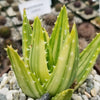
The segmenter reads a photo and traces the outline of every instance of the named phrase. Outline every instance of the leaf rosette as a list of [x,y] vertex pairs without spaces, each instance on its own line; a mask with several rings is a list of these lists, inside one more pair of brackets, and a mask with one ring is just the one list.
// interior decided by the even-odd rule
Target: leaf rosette
[[69,27],[67,11],[65,6],[63,6],[55,24],[51,37],[48,36],[48,34],[44,28],[42,28],[41,23],[38,17],[34,18],[33,29],[31,27],[27,18],[25,10],[24,9],[23,20],[23,29],[22,40],[23,58],[25,59],[21,59],[21,58],[16,51],[10,46],[7,47],[7,53],[11,62],[12,66],[12,68],[16,76],[19,85],[22,90],[26,95],[31,97],[34,98],[39,98],[46,93],[49,93],[51,97],[51,100],[70,100],[73,92],[75,90],[84,82],[91,70],[100,52],[100,34],[97,34],[96,36],[88,46],[79,54],[79,49],[78,36],[76,26],[74,23],[71,33],[69,31]]

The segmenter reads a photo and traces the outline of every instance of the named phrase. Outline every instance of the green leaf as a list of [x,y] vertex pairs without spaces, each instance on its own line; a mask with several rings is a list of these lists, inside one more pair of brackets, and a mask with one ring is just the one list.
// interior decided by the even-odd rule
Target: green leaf
[[35,98],[40,98],[40,96],[44,94],[44,90],[35,76],[29,69],[27,65],[25,65],[23,61],[15,50],[10,46],[8,46],[7,51],[7,53],[11,62],[13,70],[15,74],[19,85],[24,93],[29,96]]
[[64,6],[61,11],[58,17],[54,28],[49,42],[49,59],[48,66],[51,71],[53,70],[53,65],[56,65],[59,55],[60,51],[62,48],[64,41],[66,37],[69,33],[69,27],[67,14],[66,9],[66,7]]
[[98,34],[93,40],[87,47],[87,48],[83,50],[84,51],[80,54],[80,58],[79,62],[77,75],[76,79],[77,85],[76,84],[75,89],[79,87],[77,86],[80,86],[85,80],[93,67],[97,58],[99,53],[100,53],[100,34]]
[[72,89],[68,89],[66,90],[65,90],[62,92],[53,97],[51,100],[71,100],[71,98],[73,91]]
[[51,95],[55,95],[55,94],[60,92],[70,87],[70,86],[73,82],[76,76],[76,74],[78,66],[77,67],[78,63],[78,53],[79,55],[78,48],[78,38],[75,24],[74,24],[71,34],[67,36],[65,42],[61,51],[60,50],[60,55],[59,55],[57,63],[53,72],[46,86],[47,90]]
[[29,61],[30,65],[30,68],[32,72],[36,74],[37,78],[40,79],[41,82],[44,83],[49,79],[49,74],[47,66],[46,55],[45,47],[45,43],[42,30],[41,23],[38,17],[36,18],[35,18],[33,26],[33,31],[32,35],[33,33],[32,42],[32,46],[30,56],[30,63]]
[[44,28],[42,28],[44,39],[44,40],[48,45],[49,41],[49,36],[47,32]]
[[[49,61],[49,49],[48,51],[49,39],[50,39],[48,34],[46,30],[43,28],[42,27],[44,39],[45,45],[46,54],[46,58],[47,62]],[[48,67],[48,63],[47,64]]]
[[47,32],[43,27],[42,30],[44,38],[45,46],[46,52],[47,52],[49,40],[49,36]]
[[26,65],[29,65],[29,59],[30,49],[31,43],[32,33],[32,29],[30,25],[26,15],[26,11],[24,9],[23,20],[23,26],[22,30],[23,28],[22,41],[22,45],[23,53],[24,61]]

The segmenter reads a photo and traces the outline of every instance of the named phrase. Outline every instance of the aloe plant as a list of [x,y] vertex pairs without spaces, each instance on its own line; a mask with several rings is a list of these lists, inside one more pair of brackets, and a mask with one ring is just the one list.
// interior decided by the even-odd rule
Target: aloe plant
[[16,76],[18,83],[22,90],[26,95],[31,97],[34,98],[39,98],[46,93],[49,93],[51,97],[50,99],[53,100],[70,100],[73,92],[74,91],[83,83],[90,72],[95,62],[97,57],[100,52],[100,34],[97,34],[96,36],[88,46],[79,55],[79,49],[78,36],[76,27],[75,23],[70,34],[69,29],[68,17],[65,5],[61,10],[54,27],[51,37],[49,38],[48,34],[44,28],[42,28],[41,23],[38,17],[34,18],[33,29],[31,27],[27,18],[25,10],[24,9],[23,22],[23,32],[22,41],[23,47],[22,45],[23,53],[23,60],[18,54],[16,50],[15,50],[10,46],[8,46],[6,50],[12,65],[12,68]]

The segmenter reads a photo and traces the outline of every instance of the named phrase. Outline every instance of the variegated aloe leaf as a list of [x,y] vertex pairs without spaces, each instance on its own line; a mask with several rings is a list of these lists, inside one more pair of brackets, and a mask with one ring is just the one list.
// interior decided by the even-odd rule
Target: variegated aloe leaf
[[77,70],[78,66],[77,67],[78,63],[78,55],[79,57],[78,53],[79,55],[78,48],[78,38],[75,24],[74,23],[73,28],[71,34],[67,36],[62,49],[60,52],[60,55],[59,55],[57,63],[53,72],[46,86],[47,90],[51,95],[55,95],[55,94],[60,92],[70,87],[70,86],[73,82],[76,75]]
[[7,53],[11,62],[12,66],[13,69],[17,79],[19,85],[24,93],[29,96],[35,98],[40,98],[40,96],[44,94],[44,90],[35,76],[29,69],[28,67],[27,69],[28,66],[24,64],[23,60],[22,60],[16,51],[10,46],[8,46],[7,49]]
[[55,26],[52,33],[49,43],[49,59],[48,66],[50,70],[53,70],[53,65],[56,65],[58,59],[59,53],[62,48],[65,38],[67,35],[68,33],[69,35],[69,27],[67,14],[66,9],[66,7],[64,6],[61,11],[59,15],[55,24]]
[[43,28],[42,28],[44,39],[46,52],[47,52],[49,40],[50,39],[48,34],[46,30]]
[[[45,45],[46,56],[47,66],[48,66],[49,54],[48,45],[49,47],[49,39],[50,39],[48,34],[46,30],[43,28],[42,31],[43,29],[43,33]],[[50,70],[49,71],[50,73]]]
[[26,11],[24,9],[23,20],[23,26],[22,31],[23,29],[22,40],[22,45],[23,53],[24,61],[26,65],[29,65],[29,58],[30,48],[32,36],[32,29],[30,25],[26,15]]
[[65,90],[53,97],[51,100],[71,100],[71,98],[73,91],[72,89],[69,89]]
[[32,72],[36,74],[37,78],[40,79],[41,82],[44,83],[49,79],[49,74],[47,66],[46,55],[45,47],[45,43],[42,30],[41,23],[38,17],[36,17],[34,21],[33,27],[33,31],[32,35],[33,33],[32,40],[32,46],[30,54],[30,68]]
[[84,82],[90,72],[93,67],[93,65],[94,65],[99,53],[100,53],[100,34],[98,34],[93,40],[87,47],[87,48],[83,50],[84,51],[80,54],[80,58],[79,62],[77,75],[76,79],[77,85],[76,84],[75,89]]

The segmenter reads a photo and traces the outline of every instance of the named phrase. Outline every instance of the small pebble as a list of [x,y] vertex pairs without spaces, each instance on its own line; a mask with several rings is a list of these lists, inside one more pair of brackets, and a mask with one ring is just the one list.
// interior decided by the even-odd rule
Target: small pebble
[[94,96],[98,95],[97,94],[95,89],[94,87],[91,91],[91,95]]
[[18,100],[26,100],[26,97],[24,93],[20,93],[20,99]]
[[91,100],[98,100],[98,97],[92,97]]
[[29,98],[26,100],[33,100],[35,99]]
[[82,95],[83,100],[89,100],[87,96],[86,95]]
[[91,92],[91,88],[90,87],[86,87],[86,92],[90,93]]
[[9,76],[6,74],[8,73],[4,73],[2,76],[2,78]]
[[0,94],[6,95],[9,91],[7,87],[6,89],[5,87],[1,89],[0,90]]
[[38,100],[49,100],[50,96],[49,98],[49,93],[47,93],[43,95],[40,99],[35,99]]
[[85,92],[83,93],[89,98],[91,98],[91,95],[89,93]]
[[82,93],[82,95],[85,91],[87,82],[86,84],[86,82],[84,83],[79,87],[81,88],[78,88],[78,92]]
[[18,100],[20,96],[19,91],[15,90],[11,90],[7,93],[6,98],[7,96],[7,100]]
[[82,100],[82,97],[77,95],[78,94],[73,94],[72,97],[73,100]]
[[6,76],[5,76],[2,81],[0,85],[0,89],[4,87],[9,81],[8,77]]
[[98,81],[100,84],[100,75],[95,75],[94,80]]
[[100,90],[100,83],[94,80],[93,79],[94,85],[94,89],[95,87],[97,94]]
[[88,79],[93,79],[93,75],[90,74],[87,78]]
[[19,90],[20,88],[17,82],[17,80],[13,85],[12,89],[13,88],[15,90]]
[[0,100],[7,100],[6,95],[0,94]]
[[92,70],[91,73],[94,77],[97,73],[96,70]]

